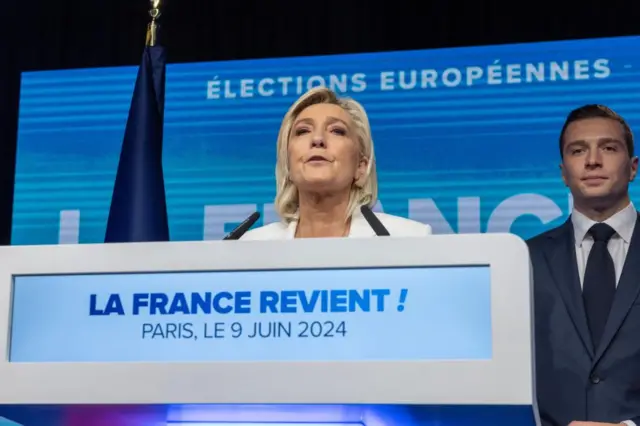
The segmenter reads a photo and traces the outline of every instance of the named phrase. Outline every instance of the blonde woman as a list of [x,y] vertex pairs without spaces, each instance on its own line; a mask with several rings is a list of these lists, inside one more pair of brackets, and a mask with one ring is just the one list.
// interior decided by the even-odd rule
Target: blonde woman
[[[300,97],[291,107],[285,116],[278,135],[276,174],[277,192],[275,200],[275,208],[282,221],[251,230],[243,236],[242,240],[262,240],[329,237],[372,237],[376,235],[359,210],[362,205],[373,207],[377,199],[377,180],[372,137],[368,119],[364,108],[356,101],[346,98],[338,98],[334,92],[326,88],[315,88]],[[392,236],[425,236],[431,234],[431,226],[404,218],[381,213],[374,213]]]

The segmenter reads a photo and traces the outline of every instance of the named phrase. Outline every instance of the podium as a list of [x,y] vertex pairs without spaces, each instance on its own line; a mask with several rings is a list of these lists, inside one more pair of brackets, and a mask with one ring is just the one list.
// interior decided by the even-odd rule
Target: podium
[[0,362],[0,417],[24,426],[46,424],[68,426],[79,424],[229,426],[286,425],[290,426],[537,425],[533,372],[531,269],[526,244],[513,234],[434,235],[426,238],[310,239],[287,241],[228,241],[1,247],[0,254],[0,349],[6,355]]

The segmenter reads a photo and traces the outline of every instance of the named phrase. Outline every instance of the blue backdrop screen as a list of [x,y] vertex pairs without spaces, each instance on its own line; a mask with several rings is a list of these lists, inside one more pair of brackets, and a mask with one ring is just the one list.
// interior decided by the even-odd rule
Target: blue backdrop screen
[[[435,233],[512,231],[526,238],[562,222],[570,211],[571,201],[559,175],[558,134],[568,111],[585,103],[605,103],[619,112],[635,127],[640,121],[640,84],[638,80],[640,37],[401,52],[169,65],[167,75],[164,166],[172,240],[218,239],[256,209],[262,212],[264,223],[278,220],[271,207],[275,193],[275,150],[278,128],[287,109],[306,89],[324,84],[363,103],[370,116],[379,170],[380,210],[432,224]],[[119,155],[137,67],[108,68],[25,73],[22,82],[12,244],[102,243]]]

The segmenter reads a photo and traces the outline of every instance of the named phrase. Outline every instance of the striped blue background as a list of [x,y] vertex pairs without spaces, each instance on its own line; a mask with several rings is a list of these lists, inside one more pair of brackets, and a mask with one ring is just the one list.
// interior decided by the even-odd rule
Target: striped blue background
[[[233,91],[239,91],[240,79],[248,79],[365,73],[367,90],[344,92],[362,102],[370,114],[379,169],[382,210],[433,224],[436,232],[477,232],[510,231],[527,237],[561,223],[569,212],[570,198],[559,177],[558,133],[569,110],[585,103],[606,103],[627,118],[634,129],[640,121],[640,37],[386,53],[186,64],[168,66],[164,161],[172,240],[218,239],[250,212],[274,201],[274,171],[276,135],[283,115],[299,94],[294,90],[267,97],[207,99],[207,81],[214,79],[231,81]],[[108,68],[25,73],[22,82],[12,243],[17,244],[56,244],[59,240],[60,210],[80,210],[79,243],[102,242],[127,113],[137,67]],[[485,77],[471,85],[405,90],[380,90],[380,72],[434,69],[441,73],[453,67],[463,71],[469,67],[482,67]],[[573,65],[578,61],[607,60],[610,71],[608,78],[595,78],[596,72],[590,64],[587,79],[576,79],[573,70],[569,79],[550,80],[548,69],[552,61]],[[507,65],[542,64],[547,68],[545,82],[507,83]],[[487,84],[487,66],[501,65],[502,84]],[[266,221],[276,220],[266,207]],[[436,205],[446,222],[432,209]],[[205,206],[212,206],[205,221]],[[494,210],[511,197],[511,202]]]

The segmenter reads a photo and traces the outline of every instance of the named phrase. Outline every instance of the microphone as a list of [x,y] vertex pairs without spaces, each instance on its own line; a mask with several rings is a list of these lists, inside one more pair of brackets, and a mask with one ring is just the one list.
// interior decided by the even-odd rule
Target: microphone
[[237,240],[241,238],[253,225],[260,217],[260,212],[254,212],[237,227],[225,236],[222,240]]
[[377,236],[390,236],[388,231],[377,217],[368,206],[362,205],[360,209],[364,217],[372,229],[373,229]]

